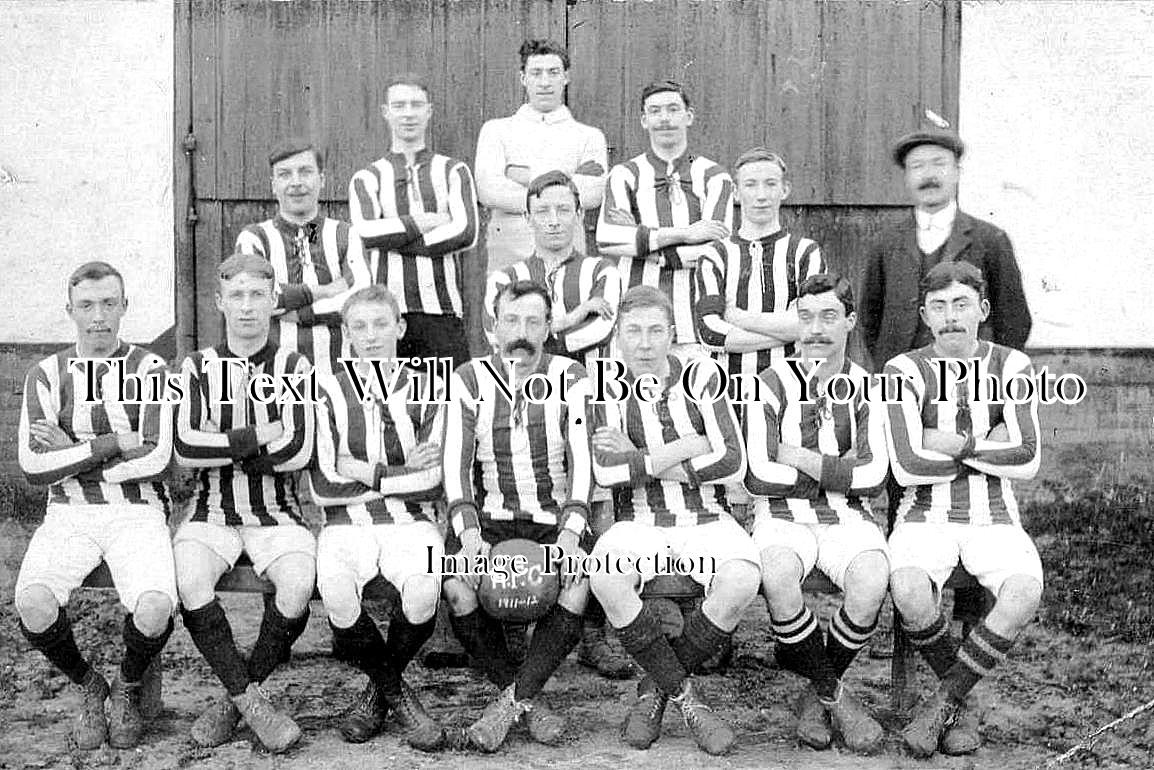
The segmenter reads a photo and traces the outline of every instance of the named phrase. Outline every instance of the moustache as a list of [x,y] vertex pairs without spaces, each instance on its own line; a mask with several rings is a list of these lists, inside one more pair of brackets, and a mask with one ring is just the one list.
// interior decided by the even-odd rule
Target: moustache
[[938,180],[934,179],[929,179],[924,181],[918,186],[917,190],[934,189],[941,189],[941,184]]
[[802,344],[806,345],[819,344],[832,344],[832,340],[828,338],[824,337],[808,337],[802,340]]
[[504,348],[504,353],[513,353],[519,350],[523,350],[530,355],[536,355],[538,348],[534,343],[526,338],[519,338],[507,344]]
[[942,327],[939,331],[939,333],[950,333],[952,332],[963,333],[966,331],[963,327],[955,325],[947,325],[949,326]]

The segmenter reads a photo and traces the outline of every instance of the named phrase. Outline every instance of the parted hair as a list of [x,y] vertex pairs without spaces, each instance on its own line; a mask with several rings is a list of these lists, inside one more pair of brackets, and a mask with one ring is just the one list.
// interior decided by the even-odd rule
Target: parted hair
[[672,302],[666,294],[655,287],[643,285],[638,285],[627,290],[621,298],[618,308],[617,321],[619,327],[626,315],[631,312],[642,309],[657,308],[663,311],[670,325],[674,325],[674,310]]
[[841,303],[847,316],[854,311],[855,307],[852,287],[849,281],[838,273],[832,272],[814,274],[802,281],[798,290],[798,297],[822,294],[832,291]]
[[316,162],[318,172],[323,172],[325,156],[323,151],[311,140],[299,137],[295,137],[284,140],[277,144],[269,155],[268,160],[270,169],[277,163],[299,153],[308,151],[312,153]]
[[120,284],[122,297],[125,292],[125,284],[122,274],[114,267],[107,262],[99,261],[90,261],[79,266],[71,273],[68,279],[67,290],[69,297],[71,296],[71,289],[86,280],[99,280],[111,276],[117,278]]
[[347,321],[348,314],[354,306],[366,304],[380,304],[389,307],[395,320],[400,320],[401,316],[398,301],[390,289],[381,284],[373,284],[358,290],[349,296],[343,304],[341,311],[342,321]]
[[923,278],[920,287],[923,304],[928,293],[941,290],[956,282],[973,288],[978,294],[980,299],[985,299],[987,284],[979,268],[969,262],[962,260],[951,260],[942,262],[931,268]]

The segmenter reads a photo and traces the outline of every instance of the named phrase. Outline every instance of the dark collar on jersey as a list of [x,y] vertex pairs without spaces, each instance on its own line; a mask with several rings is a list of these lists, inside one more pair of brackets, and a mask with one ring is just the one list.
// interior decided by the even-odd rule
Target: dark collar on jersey
[[[583,254],[575,249],[573,249],[570,254],[560,261],[557,265],[558,267],[584,258]],[[534,251],[527,261],[536,260],[543,265],[548,265],[544,258]]]
[[[414,158],[413,165],[427,165],[432,159],[435,153],[431,149],[426,146],[415,153]],[[390,149],[386,156],[391,159],[400,159],[402,167],[408,165],[407,157],[404,152],[395,152]]]
[[[118,344],[114,351],[103,357],[108,359],[122,358],[126,357],[129,353],[131,345],[119,339]],[[81,355],[79,354],[78,345],[74,343],[71,348],[69,358],[82,359]]]
[[645,153],[646,158],[657,171],[656,180],[658,184],[662,183],[669,171],[677,172],[685,184],[690,180],[691,165],[698,157],[688,149],[680,156],[669,162],[657,156],[650,146]]
[[[665,380],[661,385],[661,392],[666,395],[675,387],[679,387],[685,365],[678,357],[672,354],[667,354],[668,368],[668,372]],[[631,385],[635,382],[637,377],[632,371],[627,369],[624,377],[625,381]]]
[[319,210],[317,216],[303,224],[298,224],[288,221],[278,212],[274,219],[274,224],[279,231],[291,238],[295,238],[299,230],[304,229],[309,241],[314,244],[318,242],[318,235],[326,219],[325,214]]
[[218,355],[223,358],[246,358],[250,364],[261,366],[270,363],[274,360],[277,349],[277,346],[269,339],[263,347],[254,353],[246,357],[235,353],[230,350],[226,341],[217,346],[215,349]]
[[747,243],[759,242],[765,247],[787,236],[787,232],[783,228],[779,227],[779,229],[770,234],[753,239],[748,239],[735,232],[733,237],[736,242],[743,243]]

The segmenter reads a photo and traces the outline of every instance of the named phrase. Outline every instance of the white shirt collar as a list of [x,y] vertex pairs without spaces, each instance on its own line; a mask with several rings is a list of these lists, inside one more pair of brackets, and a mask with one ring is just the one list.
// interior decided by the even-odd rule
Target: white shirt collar
[[957,214],[958,208],[956,201],[951,201],[947,206],[935,213],[926,212],[919,208],[915,208],[915,219],[919,230],[936,230],[950,232]]
[[542,113],[537,111],[530,104],[526,103],[521,105],[515,114],[519,118],[536,122],[551,124],[555,124],[573,120],[571,113],[565,104],[550,112]]

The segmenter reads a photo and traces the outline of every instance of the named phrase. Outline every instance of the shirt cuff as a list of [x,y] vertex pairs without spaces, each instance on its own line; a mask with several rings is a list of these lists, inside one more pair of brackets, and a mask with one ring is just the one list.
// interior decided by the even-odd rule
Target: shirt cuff
[[458,537],[469,528],[480,528],[480,524],[477,506],[471,502],[462,500],[450,505],[447,511],[447,517],[454,531]]
[[575,500],[571,500],[562,505],[561,528],[569,530],[573,532],[580,538],[584,533],[587,527],[588,513],[588,506],[580,501]]

